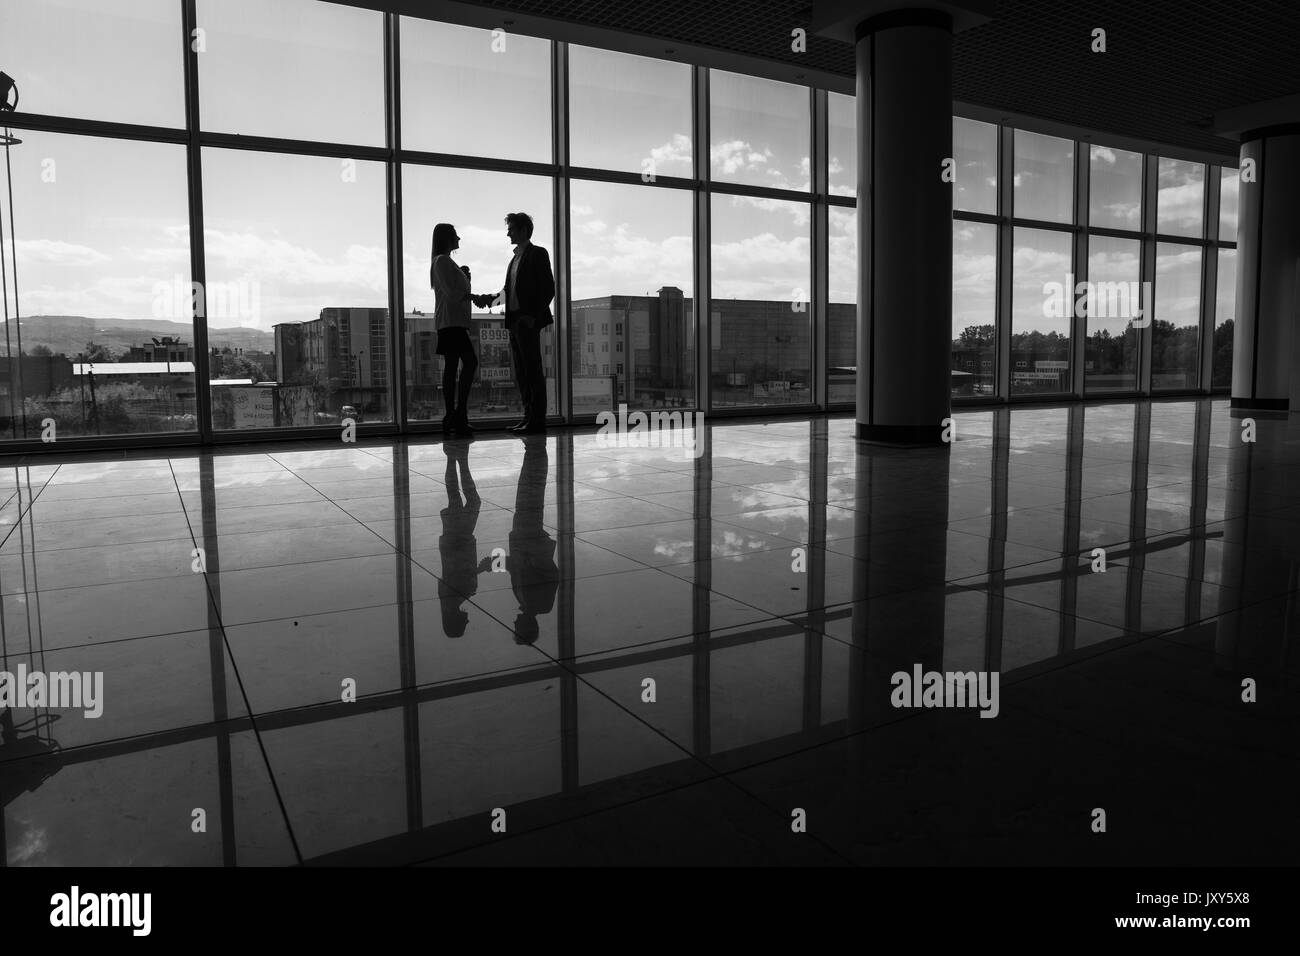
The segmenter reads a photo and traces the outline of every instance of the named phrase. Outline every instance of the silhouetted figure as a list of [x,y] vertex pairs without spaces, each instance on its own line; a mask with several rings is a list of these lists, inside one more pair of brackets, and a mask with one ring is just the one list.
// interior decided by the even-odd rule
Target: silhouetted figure
[[449,253],[459,248],[459,238],[453,225],[439,222],[434,228],[430,280],[435,296],[434,324],[437,335],[436,351],[445,358],[442,388],[447,411],[442,424],[444,432],[470,436],[474,430],[468,422],[468,398],[479,363],[470,337],[471,323],[471,301],[478,301],[472,296],[470,269],[457,266]]
[[559,584],[559,570],[555,560],[557,543],[543,528],[543,518],[549,462],[545,437],[528,435],[525,439],[525,454],[518,482],[513,522],[509,538],[510,549],[506,564],[519,610],[514,623],[515,643],[535,643],[539,632],[538,615],[552,612]]
[[[460,606],[477,592],[477,575],[490,567],[490,557],[476,563],[477,549],[475,530],[481,509],[481,500],[476,490],[468,463],[468,445],[462,441],[450,441],[442,444],[447,457],[445,477],[449,500],[446,508],[441,509],[442,531],[438,541],[443,570],[437,587],[445,636],[453,638],[463,636],[468,622],[468,613]],[[462,483],[464,488],[464,501],[460,496]]]
[[[43,782],[62,769],[62,759],[44,760],[36,758],[53,756],[62,753],[62,747],[49,736],[49,729],[59,716],[50,713],[40,714],[16,724],[12,710],[0,708],[0,765],[5,769],[0,775],[0,811],[24,792],[34,792]],[[0,865],[5,861],[0,854]]]
[[[509,332],[515,377],[520,394],[524,418],[509,430],[519,433],[544,433],[547,408],[545,374],[542,356],[540,332],[553,322],[550,306],[555,294],[554,278],[547,249],[532,244],[533,221],[526,213],[509,213],[505,218],[508,239],[516,245],[515,255],[508,268],[503,289],[506,328]],[[474,297],[475,304],[491,304],[497,296]]]

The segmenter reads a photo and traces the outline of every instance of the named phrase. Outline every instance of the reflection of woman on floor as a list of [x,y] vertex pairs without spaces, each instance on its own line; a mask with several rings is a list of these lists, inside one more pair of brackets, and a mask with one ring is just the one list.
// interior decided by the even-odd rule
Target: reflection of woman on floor
[[437,337],[436,352],[444,358],[443,390],[446,412],[442,423],[443,431],[469,437],[474,431],[467,419],[468,399],[478,364],[470,336],[471,324],[471,281],[468,267],[456,265],[449,253],[459,248],[459,238],[453,225],[439,222],[434,228],[430,280],[435,296],[434,324]]
[[[442,568],[438,588],[444,632],[448,638],[464,636],[469,616],[460,605],[476,593],[478,574],[489,569],[491,562],[490,556],[478,563],[475,530],[481,507],[481,500],[476,490],[468,463],[468,445],[461,441],[447,441],[442,446],[447,456],[445,479],[449,499],[448,506],[441,510],[442,530],[439,540]],[[464,500],[460,499],[462,483],[464,487]]]

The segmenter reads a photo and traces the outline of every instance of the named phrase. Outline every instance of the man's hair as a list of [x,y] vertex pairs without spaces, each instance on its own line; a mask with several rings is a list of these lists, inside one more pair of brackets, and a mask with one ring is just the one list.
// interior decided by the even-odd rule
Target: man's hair
[[527,213],[521,212],[506,214],[505,221],[508,225],[516,226],[522,230],[525,238],[530,239],[533,233],[534,227],[533,221]]

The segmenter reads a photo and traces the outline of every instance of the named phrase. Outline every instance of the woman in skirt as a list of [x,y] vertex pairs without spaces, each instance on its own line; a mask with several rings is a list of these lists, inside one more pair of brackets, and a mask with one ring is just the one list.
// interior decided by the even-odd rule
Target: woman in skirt
[[465,266],[458,267],[449,254],[459,248],[459,238],[453,225],[439,222],[434,229],[430,281],[435,294],[434,324],[437,337],[436,352],[444,357],[443,393],[447,411],[442,423],[444,432],[468,436],[474,431],[467,420],[468,398],[478,366],[478,361],[471,342],[471,271]]

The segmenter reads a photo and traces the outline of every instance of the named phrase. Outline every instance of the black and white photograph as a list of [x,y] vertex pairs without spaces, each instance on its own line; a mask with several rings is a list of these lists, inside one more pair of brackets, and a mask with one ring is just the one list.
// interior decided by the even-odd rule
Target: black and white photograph
[[[1206,937],[1227,946],[1268,925],[1260,889],[1300,856],[1300,207],[1300,6],[1278,0],[0,0],[0,286],[0,898],[28,892],[5,926],[90,941],[193,940],[205,894],[372,893],[411,894],[383,923],[396,929],[456,884],[541,900],[563,891],[536,871],[563,867],[594,894],[615,890],[599,870],[671,869],[704,891],[723,868],[748,926],[820,868],[847,901],[877,886],[874,915],[923,920],[951,891],[1009,939]],[[1052,893],[1068,912],[1045,937],[1028,922]]]

